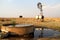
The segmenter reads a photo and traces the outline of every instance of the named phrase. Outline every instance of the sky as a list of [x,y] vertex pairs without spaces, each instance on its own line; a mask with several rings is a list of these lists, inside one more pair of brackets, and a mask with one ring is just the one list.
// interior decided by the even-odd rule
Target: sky
[[34,17],[41,14],[40,13],[40,12],[38,8],[37,7],[37,3],[40,2],[42,3],[43,7],[43,15],[46,17],[60,17],[60,0],[0,0],[0,17],[19,17],[21,15],[24,17]]

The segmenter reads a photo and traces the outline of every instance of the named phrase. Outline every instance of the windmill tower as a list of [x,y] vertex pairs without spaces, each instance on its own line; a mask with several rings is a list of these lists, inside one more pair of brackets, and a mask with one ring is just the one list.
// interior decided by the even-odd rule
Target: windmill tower
[[43,23],[44,19],[43,13],[42,4],[40,2],[37,4],[37,6],[40,11],[41,20]]

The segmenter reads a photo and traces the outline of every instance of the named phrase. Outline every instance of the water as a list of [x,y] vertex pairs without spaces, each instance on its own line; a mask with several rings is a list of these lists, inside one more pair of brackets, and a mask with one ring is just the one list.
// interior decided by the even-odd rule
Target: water
[[[56,36],[60,35],[60,32],[58,30],[48,29],[41,30],[41,28],[35,28],[34,35],[33,39],[32,37],[31,39],[28,35],[28,38],[21,37],[17,36],[16,38],[15,36],[11,37],[13,36],[7,37],[7,39],[5,37],[5,40],[42,40],[40,39],[43,38],[47,37],[45,38],[50,37],[58,37]],[[47,39],[42,39],[45,40]]]
[[59,35],[60,35],[60,32],[58,30],[48,29],[41,30],[41,28],[36,28],[34,34],[35,39],[36,38],[43,37],[55,37]]

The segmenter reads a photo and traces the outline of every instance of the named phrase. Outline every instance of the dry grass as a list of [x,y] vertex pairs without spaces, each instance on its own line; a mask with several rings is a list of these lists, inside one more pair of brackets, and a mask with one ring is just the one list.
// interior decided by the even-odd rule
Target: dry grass
[[[12,23],[10,22],[14,21],[19,24],[34,24],[35,26],[39,26],[40,28],[40,26],[49,28],[59,30],[60,32],[60,18],[45,18],[43,23],[42,21],[41,23],[40,19],[38,20],[34,18],[1,18],[0,19],[0,24],[5,23]],[[40,38],[37,40],[60,40],[59,38]],[[4,19],[5,21],[3,23],[1,20]],[[11,20],[10,21],[6,21],[7,19]],[[14,37],[14,39],[15,39],[15,38]]]
[[[49,28],[56,29],[60,30],[60,18],[45,18],[43,23],[42,21],[41,23],[40,19],[38,20],[34,18],[0,18],[0,23],[0,24],[5,23],[12,23],[12,21],[14,21],[19,24],[34,24],[36,26],[41,26]],[[4,19],[5,21],[3,23],[1,20]],[[7,20],[11,20],[10,21],[6,21]]]

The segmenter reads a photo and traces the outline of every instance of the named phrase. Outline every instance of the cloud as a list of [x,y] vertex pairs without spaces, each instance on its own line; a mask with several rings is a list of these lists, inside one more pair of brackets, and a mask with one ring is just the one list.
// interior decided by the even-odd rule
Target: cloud
[[7,0],[8,2],[12,2],[14,0]]
[[60,4],[55,5],[51,6],[46,5],[43,9],[44,15],[47,17],[60,17]]

